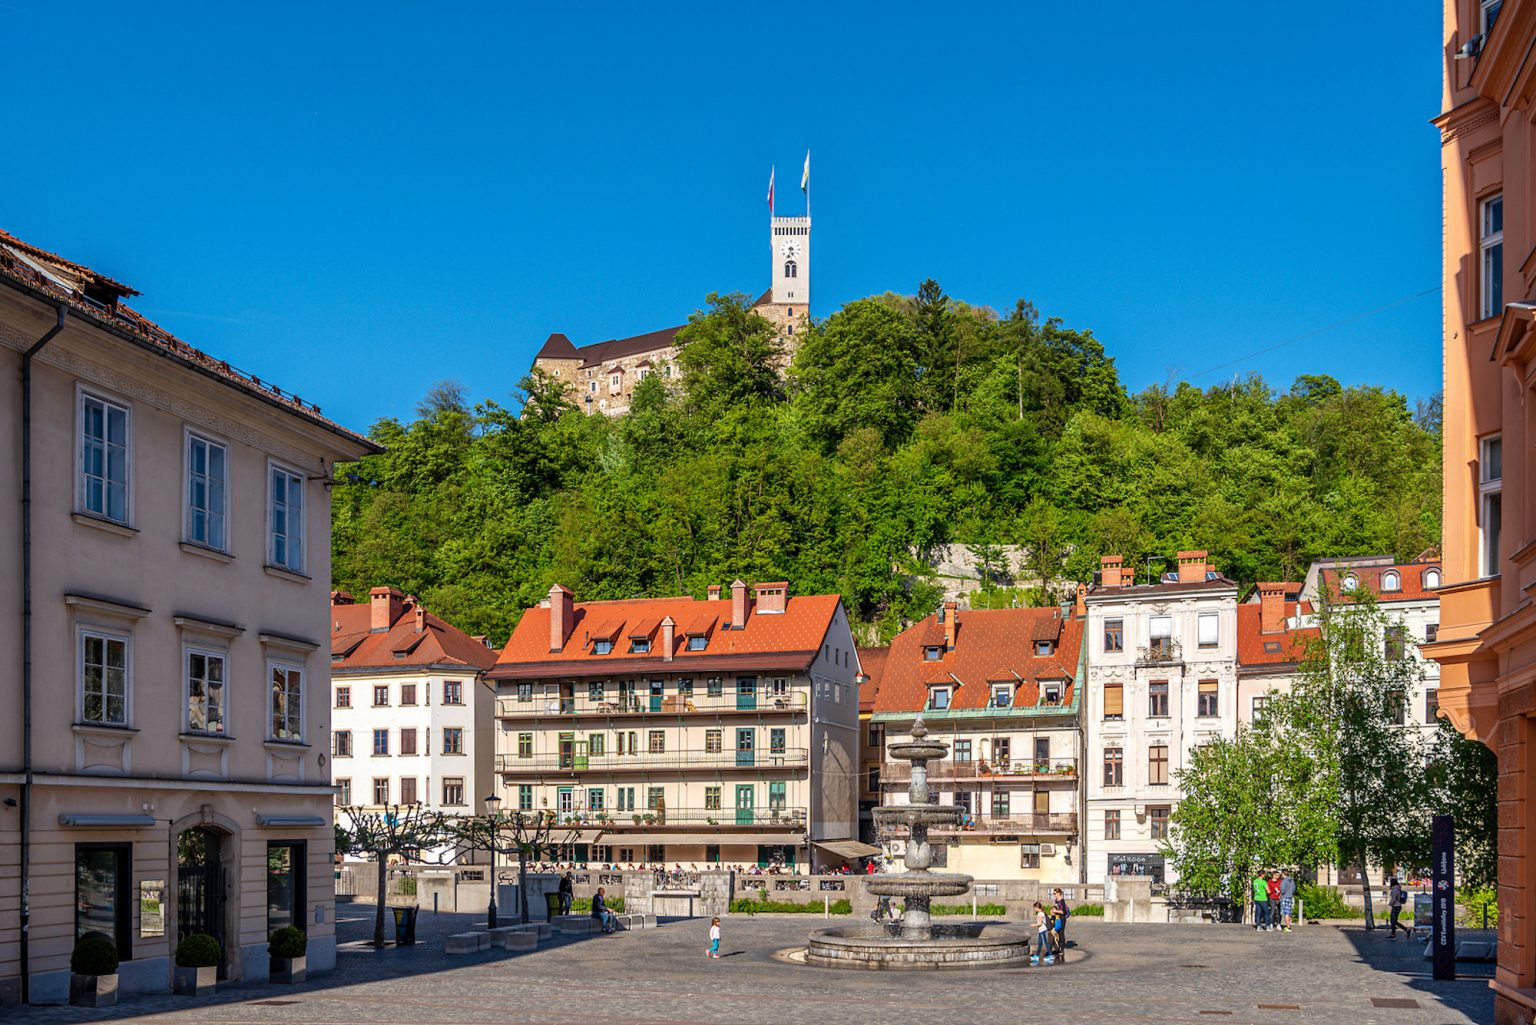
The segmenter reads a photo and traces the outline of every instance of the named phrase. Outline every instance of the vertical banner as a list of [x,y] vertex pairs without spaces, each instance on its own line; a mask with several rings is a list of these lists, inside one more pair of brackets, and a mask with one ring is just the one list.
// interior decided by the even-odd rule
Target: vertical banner
[[1432,870],[1431,874],[1433,978],[1437,980],[1452,980],[1456,978],[1455,958],[1456,942],[1455,936],[1454,819],[1449,815],[1435,815],[1432,824]]

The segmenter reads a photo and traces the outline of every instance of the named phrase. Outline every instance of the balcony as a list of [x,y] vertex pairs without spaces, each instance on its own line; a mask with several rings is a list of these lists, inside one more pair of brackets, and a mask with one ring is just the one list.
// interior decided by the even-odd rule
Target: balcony
[[[1054,780],[1073,782],[1077,777],[1076,759],[1054,759],[1046,761],[1018,760],[994,763],[986,761],[959,761],[945,759],[928,765],[928,782],[939,784],[963,781],[1006,779],[1023,781],[1048,782]],[[904,762],[889,762],[881,765],[881,783],[899,783],[905,785],[911,778],[911,764]]]
[[1178,663],[1182,661],[1181,647],[1178,642],[1164,638],[1154,639],[1150,645],[1140,648],[1137,653],[1136,664],[1141,665],[1161,665]]
[[[932,835],[980,834],[988,835],[1048,836],[1075,835],[1079,826],[1076,812],[1061,812],[1041,813],[1022,812],[1003,815],[971,815],[958,827],[945,826],[929,827]],[[897,838],[907,834],[906,827],[897,827],[890,832]]]
[[807,810],[799,807],[789,808],[734,807],[718,808],[668,808],[628,810],[604,810],[578,809],[568,812],[548,812],[558,826],[573,828],[585,827],[602,829],[605,844],[617,833],[656,833],[658,841],[664,840],[666,831],[674,827],[757,827],[786,829],[802,831],[806,828]]
[[719,694],[669,695],[627,692],[605,693],[603,697],[595,698],[589,693],[556,697],[537,695],[530,700],[520,700],[514,695],[498,695],[496,717],[503,719],[534,719],[552,717],[625,717],[655,714],[666,715],[777,712],[804,712],[808,706],[808,694],[803,690],[775,691],[765,686],[746,690],[729,690]]
[[522,758],[514,754],[497,754],[496,772],[510,774],[534,774],[595,772],[599,773],[644,772],[659,770],[708,770],[782,768],[804,768],[808,762],[808,750],[801,748],[788,748],[781,750],[754,750],[690,751],[586,754],[542,754]]

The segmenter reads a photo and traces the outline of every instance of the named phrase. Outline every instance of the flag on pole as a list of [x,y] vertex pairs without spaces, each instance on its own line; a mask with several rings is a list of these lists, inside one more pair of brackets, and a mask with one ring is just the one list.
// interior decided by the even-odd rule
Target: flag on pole
[[805,161],[800,186],[803,192],[808,192],[808,186],[810,170],[810,154],[808,149]]
[[772,217],[774,206],[774,170],[771,166],[770,179],[767,195],[767,201],[770,208],[770,214]]

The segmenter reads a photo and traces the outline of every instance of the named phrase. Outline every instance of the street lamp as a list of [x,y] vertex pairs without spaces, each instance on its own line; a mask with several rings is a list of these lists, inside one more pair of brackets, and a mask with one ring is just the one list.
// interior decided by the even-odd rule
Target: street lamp
[[489,826],[490,850],[490,892],[487,915],[488,929],[494,929],[498,927],[496,896],[497,875],[496,870],[496,858],[498,843],[500,797],[493,794],[483,799]]

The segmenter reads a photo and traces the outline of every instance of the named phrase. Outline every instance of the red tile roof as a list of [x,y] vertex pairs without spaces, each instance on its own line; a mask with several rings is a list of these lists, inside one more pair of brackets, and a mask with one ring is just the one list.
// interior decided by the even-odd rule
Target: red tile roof
[[534,358],[573,359],[580,359],[580,354],[568,337],[562,333],[551,333]]
[[[749,598],[747,619],[742,630],[729,629],[732,606],[729,589],[719,601],[698,600],[690,596],[578,603],[573,606],[573,629],[561,652],[549,651],[551,608],[540,606],[525,611],[490,675],[494,679],[533,678],[545,675],[601,675],[650,672],[688,672],[738,668],[800,670],[810,665],[820,650],[842,601],[837,594],[790,597],[784,613],[758,613],[756,600]],[[687,629],[674,629],[673,662],[664,662],[660,629],[655,629],[649,654],[629,654],[627,638],[638,629],[654,628],[669,615],[675,624],[687,624]],[[704,651],[688,650],[687,631],[718,617]],[[616,636],[613,653],[603,655],[593,654],[591,640]]]
[[354,604],[333,604],[331,608],[332,625],[332,673],[374,670],[395,670],[433,666],[463,666],[489,670],[496,660],[496,652],[430,612],[423,613],[423,630],[418,632],[416,606],[408,600],[402,605],[402,611],[388,630],[377,633],[371,632],[372,607],[369,602]]
[[[1415,601],[1434,600],[1437,596],[1437,589],[1425,589],[1423,579],[1425,572],[1431,569],[1440,570],[1438,562],[1373,566],[1327,568],[1322,571],[1322,579],[1331,595],[1340,596],[1340,581],[1346,574],[1352,574],[1375,595],[1378,602]],[[1397,591],[1383,591],[1381,587],[1382,576],[1389,571],[1396,571],[1400,576],[1401,589]]]
[[890,651],[889,647],[857,648],[860,663],[865,679],[860,683],[859,700],[861,712],[873,712],[882,677]]
[[[1040,680],[1074,680],[1082,638],[1082,621],[1063,617],[1061,608],[1024,609],[957,611],[955,648],[935,661],[926,661],[924,648],[944,644],[945,628],[934,613],[894,638],[882,669],[875,707],[876,713],[920,711],[927,703],[929,684],[959,681],[950,706],[956,710],[985,708],[990,703],[992,682],[1017,683],[1013,707],[1028,707],[1038,704]],[[1056,651],[1047,657],[1033,654],[1036,640],[1057,639]],[[1073,702],[1072,687],[1069,683],[1062,696],[1063,705]]]
[[[1278,665],[1299,662],[1304,655],[1308,639],[1319,635],[1316,628],[1289,629],[1267,634],[1261,632],[1262,604],[1250,602],[1237,605],[1237,644],[1238,662],[1240,666]],[[1284,614],[1288,623],[1300,614],[1310,614],[1311,604],[1286,601]]]
[[376,443],[321,415],[320,407],[196,349],[120,302],[121,297],[139,295],[138,291],[85,267],[25,242],[0,229],[0,278],[38,294],[51,304],[62,300],[72,312],[109,330],[145,344],[165,356],[293,414],[362,447],[367,453],[384,451]]
[[[581,369],[596,367],[608,362],[639,354],[676,346],[676,335],[685,325],[679,325],[629,337],[576,346],[562,333],[552,333],[534,358],[583,359]],[[753,309],[773,303],[771,286],[751,304]]]

